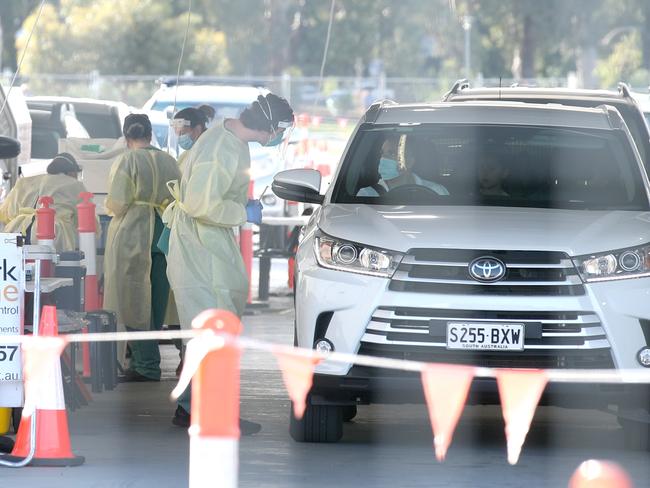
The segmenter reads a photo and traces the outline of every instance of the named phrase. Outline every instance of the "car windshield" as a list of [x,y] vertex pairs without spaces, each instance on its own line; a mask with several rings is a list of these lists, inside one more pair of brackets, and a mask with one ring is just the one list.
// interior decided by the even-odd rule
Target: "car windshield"
[[[185,108],[192,107],[197,107],[203,104],[211,105],[215,111],[215,119],[230,118],[237,118],[243,110],[248,106],[248,104],[236,103],[231,103],[192,101],[176,101],[176,112]],[[151,110],[158,111],[165,111],[169,108],[171,110],[174,104],[173,100],[159,100],[154,103]]]
[[620,131],[565,128],[471,125],[436,125],[411,127],[363,126],[344,162],[332,198],[333,203],[360,203],[380,205],[464,205],[553,208],[594,210],[648,210],[648,203],[640,169],[624,133]]

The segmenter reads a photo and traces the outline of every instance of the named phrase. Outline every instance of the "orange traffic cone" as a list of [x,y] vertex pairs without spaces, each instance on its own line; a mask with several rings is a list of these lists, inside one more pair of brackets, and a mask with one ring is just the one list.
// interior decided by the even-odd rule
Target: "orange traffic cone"
[[629,477],[620,465],[610,461],[593,460],[589,460],[584,462],[577,468],[569,482],[569,488],[633,488],[633,484]]
[[[71,448],[63,389],[60,361],[58,356],[46,373],[49,377],[41,383],[43,387],[40,397],[36,401],[36,450],[30,465],[35,466],[78,466],[84,463],[84,457],[74,455]],[[12,461],[19,461],[27,457],[30,451],[31,416],[21,418],[14,449],[10,455],[2,458]],[[58,336],[58,325],[55,306],[44,306],[43,308],[39,335],[54,337]]]

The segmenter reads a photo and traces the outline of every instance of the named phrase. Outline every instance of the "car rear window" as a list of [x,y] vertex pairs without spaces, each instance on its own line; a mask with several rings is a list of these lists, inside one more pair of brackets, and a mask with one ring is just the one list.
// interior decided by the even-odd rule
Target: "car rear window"
[[362,126],[343,163],[333,194],[333,202],[402,205],[465,205],[608,210],[648,210],[648,201],[640,168],[625,134],[618,130],[480,125],[442,125],[437,124],[413,127],[377,126]]
[[116,115],[115,115],[110,112],[100,114],[94,113],[83,113],[77,112],[76,115],[77,119],[82,123],[92,138],[119,138],[122,136],[122,132],[119,120]]

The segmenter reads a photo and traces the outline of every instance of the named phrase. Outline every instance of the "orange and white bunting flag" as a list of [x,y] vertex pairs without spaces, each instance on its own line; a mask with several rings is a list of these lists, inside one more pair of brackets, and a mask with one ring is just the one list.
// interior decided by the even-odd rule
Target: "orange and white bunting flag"
[[444,461],[448,449],[452,441],[453,434],[463,410],[475,372],[474,368],[466,366],[448,365],[441,364],[437,365],[431,364],[426,366],[421,375],[423,387],[434,437],[434,445],[437,461]]
[[37,336],[26,336],[23,341],[22,345],[23,357],[23,365],[25,384],[25,399],[23,411],[23,415],[27,417],[31,416],[39,403],[49,393],[52,388],[51,381],[53,366],[58,362],[67,342],[63,337]]
[[303,417],[306,407],[306,402],[307,396],[312,386],[314,370],[316,365],[322,360],[316,357],[302,356],[294,354],[281,352],[273,352],[281,369],[284,382],[290,398],[293,403],[294,416],[299,419]]
[[512,465],[517,463],[527,434],[529,430],[538,403],[548,381],[546,373],[542,370],[529,370],[497,369],[496,375],[505,424],[505,431],[507,440],[508,462]]
[[227,345],[226,340],[222,337],[216,334],[210,329],[206,329],[203,333],[189,341],[186,346],[183,362],[183,367],[177,384],[170,395],[173,400],[177,400],[189,385],[193,377],[199,368],[203,360],[210,352],[218,350],[225,347],[235,347],[237,346]]

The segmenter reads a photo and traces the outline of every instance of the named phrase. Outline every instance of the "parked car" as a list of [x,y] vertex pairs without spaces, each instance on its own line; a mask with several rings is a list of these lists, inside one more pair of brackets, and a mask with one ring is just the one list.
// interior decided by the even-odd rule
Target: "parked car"
[[165,112],[170,116],[175,105],[175,111],[204,104],[210,105],[216,110],[215,119],[237,117],[246,106],[256,99],[258,95],[268,93],[267,89],[251,86],[235,86],[208,84],[190,84],[187,79],[184,84],[175,85],[163,84],[143,106],[143,110]]
[[117,139],[122,137],[122,126],[127,115],[133,111],[128,105],[122,102],[84,98],[49,96],[36,96],[27,98],[28,106],[33,109],[52,111],[52,107],[61,104],[68,104],[72,106],[76,117],[86,130],[91,138]]
[[[275,176],[272,190],[281,198],[319,205],[303,232],[296,257],[295,342],[300,347],[370,356],[492,367],[566,369],[650,368],[650,224],[650,185],[630,132],[619,112],[613,107],[581,108],[550,104],[469,102],[407,105],[386,103],[373,105],[358,124],[329,189],[322,195],[320,173],[306,169],[285,171]],[[329,442],[341,439],[343,420],[353,418],[358,404],[422,401],[419,374],[370,368],[326,360],[317,366],[304,418],[290,417],[290,434],[296,441]],[[647,447],[650,399],[648,385],[603,385],[596,383],[549,383],[541,404],[606,409],[614,405],[630,446]],[[397,144],[402,184],[381,180],[378,171],[384,144],[389,140]],[[489,404],[499,401],[494,379],[474,379],[470,401]]]
[[605,104],[615,107],[622,117],[631,133],[646,168],[650,173],[650,130],[642,112],[628,85],[624,83],[619,83],[618,91],[553,88],[544,88],[517,86],[498,88],[471,88],[467,80],[458,80],[442,100],[455,102],[468,101],[511,101],[544,104],[554,103],[579,107],[595,107]]

